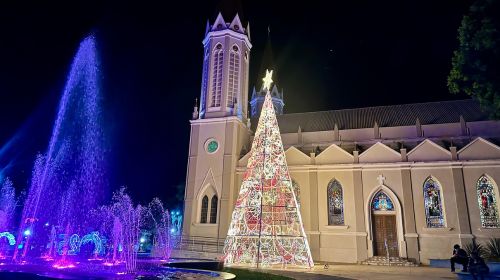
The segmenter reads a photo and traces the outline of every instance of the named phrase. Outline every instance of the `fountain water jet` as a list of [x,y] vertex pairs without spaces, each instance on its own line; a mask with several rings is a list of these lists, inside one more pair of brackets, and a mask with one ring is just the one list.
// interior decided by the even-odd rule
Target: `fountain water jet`
[[73,61],[64,91],[59,106],[50,141],[45,155],[38,155],[35,161],[30,188],[23,212],[17,240],[18,245],[14,254],[14,260],[24,258],[28,254],[41,255],[41,250],[49,241],[49,234],[43,226],[47,223],[55,225],[57,230],[67,235],[82,232],[93,225],[87,218],[89,211],[101,203],[106,185],[104,173],[104,140],[101,125],[101,120],[99,78],[99,67],[94,36],[90,35],[82,41]]
[[159,256],[166,260],[170,258],[172,248],[171,235],[171,219],[169,211],[163,206],[162,202],[158,198],[154,198],[152,202],[149,204],[147,214],[147,219],[150,220],[149,228],[153,228],[152,229],[154,233],[153,244],[153,250],[151,254],[156,257]]

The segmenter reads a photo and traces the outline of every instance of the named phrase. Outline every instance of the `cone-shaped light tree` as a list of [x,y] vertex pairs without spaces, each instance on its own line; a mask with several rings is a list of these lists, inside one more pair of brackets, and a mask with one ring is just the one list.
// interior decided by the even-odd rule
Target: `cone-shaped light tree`
[[313,267],[313,262],[303,226],[287,165],[275,112],[269,91],[272,81],[271,77],[272,73],[266,70],[266,76],[263,80],[267,92],[252,145],[251,154],[234,209],[224,248],[224,265],[244,265],[262,267],[277,266],[275,265]]

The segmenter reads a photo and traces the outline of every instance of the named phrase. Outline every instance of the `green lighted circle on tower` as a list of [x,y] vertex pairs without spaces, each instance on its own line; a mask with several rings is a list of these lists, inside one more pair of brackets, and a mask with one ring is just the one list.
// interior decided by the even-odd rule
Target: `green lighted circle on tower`
[[209,141],[207,145],[207,149],[206,147],[208,153],[215,153],[217,151],[218,147],[218,142],[215,140],[213,139]]

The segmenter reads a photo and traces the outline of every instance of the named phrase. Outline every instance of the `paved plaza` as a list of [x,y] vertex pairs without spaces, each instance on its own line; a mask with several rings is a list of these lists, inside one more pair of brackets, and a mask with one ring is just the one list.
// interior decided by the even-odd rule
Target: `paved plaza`
[[373,266],[365,265],[333,264],[327,269],[324,269],[323,265],[317,265],[311,270],[288,269],[286,270],[273,270],[268,272],[285,276],[300,280],[313,279],[321,280],[326,279],[360,279],[381,280],[406,279],[410,280],[417,279],[435,280],[442,279],[456,279],[455,274],[451,273],[448,268],[417,267]]

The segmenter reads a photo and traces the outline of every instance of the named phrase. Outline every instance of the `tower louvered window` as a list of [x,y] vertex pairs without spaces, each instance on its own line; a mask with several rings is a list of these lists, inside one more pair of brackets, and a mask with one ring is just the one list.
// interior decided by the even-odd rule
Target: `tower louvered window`
[[221,44],[218,44],[214,51],[213,57],[212,80],[211,96],[210,107],[220,107],[221,103],[222,88],[223,56],[224,51]]
[[234,107],[234,102],[238,95],[239,91],[239,84],[240,62],[240,55],[239,50],[237,46],[233,46],[230,52],[229,69],[228,89],[227,102],[227,107]]

